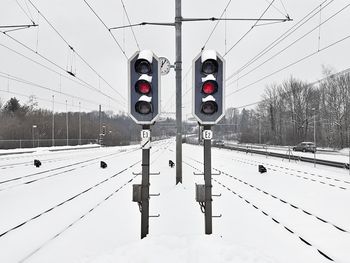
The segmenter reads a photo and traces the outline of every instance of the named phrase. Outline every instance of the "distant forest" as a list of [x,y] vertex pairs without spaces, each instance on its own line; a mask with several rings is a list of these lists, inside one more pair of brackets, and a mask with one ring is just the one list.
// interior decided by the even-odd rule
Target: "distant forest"
[[[28,102],[23,103],[15,97],[11,98],[6,102],[0,103],[0,149],[40,146],[52,146],[52,123],[53,115],[52,111],[38,108],[35,96],[31,96]],[[115,145],[126,145],[140,141],[140,126],[135,124],[126,114],[119,114],[115,115],[110,112],[101,112],[101,133],[104,133],[103,140],[103,144],[108,146]],[[98,143],[100,131],[99,112],[95,111],[92,112],[81,112],[81,144]],[[54,131],[55,145],[67,145],[66,112],[54,113]],[[75,145],[79,144],[79,112],[68,112],[68,138],[69,145]],[[162,125],[155,125],[152,129],[152,137],[171,136],[176,134],[170,130],[165,130],[164,123],[169,127],[174,126],[174,120],[168,119],[162,121]]]
[[340,148],[349,147],[350,139],[350,74],[332,74],[329,70],[324,69],[325,78],[316,85],[312,85],[292,77],[280,84],[274,84],[266,87],[262,100],[258,103],[254,109],[244,109],[231,108],[226,111],[225,119],[220,123],[226,125],[214,127],[219,133],[229,139],[235,139],[242,143],[255,143],[281,145],[294,145],[303,141],[314,141],[314,131],[317,146],[336,148]]

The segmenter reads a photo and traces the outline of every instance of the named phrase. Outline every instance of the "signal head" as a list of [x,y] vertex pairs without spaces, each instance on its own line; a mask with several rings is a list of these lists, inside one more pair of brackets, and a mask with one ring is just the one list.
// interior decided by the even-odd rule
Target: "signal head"
[[202,78],[203,83],[202,86],[202,93],[207,94],[205,95],[210,95],[215,93],[216,91],[217,93],[218,85],[218,84],[214,76],[211,74],[212,75],[208,75],[206,78]]
[[135,105],[135,111],[143,115],[144,115],[148,114],[152,112],[152,103],[151,105],[152,98],[144,95],[140,97],[140,98]]
[[218,68],[217,55],[215,50],[204,50],[202,53],[201,57],[202,67],[201,69],[202,73],[206,74],[206,75],[210,74],[214,74],[218,72]]
[[160,113],[160,59],[149,50],[144,50],[142,51],[137,51],[128,61],[128,109],[130,117],[138,124],[146,125],[144,124],[153,125]]
[[201,112],[208,115],[211,115],[217,112],[218,110],[218,106],[216,102],[215,103],[215,98],[212,96],[210,95],[205,98],[202,99]]
[[201,125],[212,125],[218,123],[223,116],[225,111],[224,104],[225,73],[225,60],[214,50],[204,50],[194,58],[193,63],[193,114]]
[[151,88],[152,77],[147,75],[143,74],[135,84],[135,91],[141,94],[145,95],[150,93],[152,86]]
[[153,52],[149,50],[144,50],[139,52],[138,58],[135,63],[135,71],[140,74],[151,74],[152,70],[152,68]]

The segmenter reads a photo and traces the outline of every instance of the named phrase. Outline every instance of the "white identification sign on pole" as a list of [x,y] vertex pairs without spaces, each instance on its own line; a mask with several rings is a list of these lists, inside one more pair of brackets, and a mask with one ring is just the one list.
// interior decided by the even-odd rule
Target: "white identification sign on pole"
[[213,137],[213,132],[210,130],[204,130],[203,133],[203,139],[206,140],[211,140]]
[[151,147],[150,138],[151,140],[151,135],[150,130],[142,130],[141,133],[141,148],[144,149],[150,149]]

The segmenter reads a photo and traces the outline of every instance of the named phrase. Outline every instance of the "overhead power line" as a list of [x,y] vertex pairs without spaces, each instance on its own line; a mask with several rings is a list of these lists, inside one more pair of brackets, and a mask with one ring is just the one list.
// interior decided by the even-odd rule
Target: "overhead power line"
[[[11,94],[17,96],[19,96],[30,99],[32,97],[30,96],[25,94],[12,91],[5,90],[1,90],[0,88],[0,92],[5,93]],[[35,95],[35,99],[46,102],[51,103],[52,103],[52,100],[36,96]],[[85,107],[81,107],[80,105],[81,109],[83,109],[89,111],[97,111],[97,109],[93,109]],[[66,102],[62,102],[55,100],[55,104],[66,105]],[[72,107],[79,108],[79,105],[70,104],[69,106]]]
[[29,16],[28,14],[22,6],[18,1],[19,0],[15,0],[20,9],[22,10],[25,15],[32,23],[33,24],[35,24],[34,20],[31,16],[30,18],[31,13]]
[[31,58],[9,47],[0,43],[0,47],[1,46],[14,53],[26,59],[27,60],[32,62],[48,70],[49,71],[54,73],[61,78],[62,77],[79,85],[83,87],[85,87],[91,89],[92,86],[90,84],[89,86],[79,81],[75,78],[70,75],[69,75],[70,77],[63,75],[57,71],[39,62],[38,62]]
[[[204,50],[206,45],[210,39],[217,27],[220,22],[220,20],[219,21],[218,19],[217,23],[216,23],[208,37],[203,46],[201,49]],[[220,19],[222,18],[225,13],[227,9],[231,3],[232,0],[229,0],[220,16]]]
[[116,43],[120,50],[123,54],[126,59],[128,59],[128,58],[125,51],[115,37],[112,33],[110,29],[101,18],[88,2],[85,0],[83,0],[88,7],[92,12],[98,19],[108,31],[109,33],[113,39],[115,43]]
[[252,86],[253,85],[258,83],[265,79],[278,73],[307,59],[310,58],[315,55],[332,47],[350,38],[350,35],[348,35],[336,41],[321,49],[311,53],[301,58],[296,61],[289,64],[280,69],[273,72],[249,84],[241,88],[237,89],[225,96],[228,97],[236,93]]
[[225,52],[224,57],[231,52],[233,48],[237,46],[246,36],[250,33],[259,22],[265,14],[269,9],[274,2],[276,0],[273,0],[269,5],[264,11],[259,18],[247,32],[234,44],[228,49],[229,50]]
[[[131,21],[130,19],[124,3],[123,0],[120,0],[124,10],[124,12],[127,18],[129,25],[131,25]],[[136,36],[132,27],[130,27],[131,30],[135,41],[137,46],[138,50],[140,50],[140,47],[138,42]]]
[[[334,78],[340,76],[340,75],[349,74],[350,72],[350,68],[348,68],[346,69],[341,71],[323,78],[311,83],[306,86],[311,87],[312,87],[328,79]],[[238,109],[252,106],[257,105],[263,102],[268,100],[269,99],[264,99],[259,101],[247,104],[241,106],[235,107],[234,108]],[[285,92],[281,94],[286,94],[289,92]]]
[[239,80],[244,77],[258,69],[268,62],[275,58],[275,57],[279,55],[303,39],[307,36],[314,32],[314,31],[319,29],[322,25],[327,23],[328,22],[343,11],[350,6],[350,3],[335,13],[318,25],[310,30],[306,33],[281,50],[276,53],[272,56],[249,71],[243,75],[242,75],[234,81],[226,85],[227,87],[231,85]]
[[[238,74],[263,56],[288,37],[305,24],[317,14],[319,13],[319,5],[311,11],[300,20],[298,22],[277,38],[261,51],[256,55],[240,68],[229,76],[226,80],[227,81],[229,80]],[[322,8],[325,8],[335,0],[331,0],[327,5]],[[321,5],[325,4],[328,0],[324,0],[321,4]],[[318,11],[314,14],[312,14],[316,11]]]
[[127,101],[126,100],[124,97],[119,91],[112,87],[112,85],[105,80],[87,61],[87,60],[82,57],[79,52],[76,51],[73,47],[63,36],[43,14],[33,3],[31,0],[28,0],[29,2],[38,13],[46,22],[63,41],[84,63],[101,79],[102,79],[107,86],[108,86],[115,92],[120,96],[123,101]]
[[[275,6],[277,5],[272,5],[272,7],[276,10],[282,15],[287,16],[285,17],[289,17],[288,13],[285,8],[284,9],[285,13],[283,13],[280,9]],[[269,0],[265,0],[266,2],[270,4],[271,2]],[[284,7],[284,5],[282,6]]]
[[[31,52],[37,55],[46,61],[63,71],[67,73],[66,69],[59,65],[55,62],[46,57],[40,53],[34,50],[22,42],[11,36],[3,32],[5,36],[9,37],[11,39]],[[89,88],[91,90],[95,91],[112,100],[118,103],[120,103],[126,105],[124,103],[105,93],[96,88],[82,79],[76,76],[73,77],[85,84],[85,86]]]
[[0,77],[21,83],[31,86],[46,90],[47,90],[54,93],[59,94],[75,99],[79,101],[84,101],[91,104],[96,105],[102,105],[107,107],[107,106],[102,104],[95,101],[90,100],[64,92],[55,90],[45,86],[26,80],[12,75],[4,72],[0,72]]

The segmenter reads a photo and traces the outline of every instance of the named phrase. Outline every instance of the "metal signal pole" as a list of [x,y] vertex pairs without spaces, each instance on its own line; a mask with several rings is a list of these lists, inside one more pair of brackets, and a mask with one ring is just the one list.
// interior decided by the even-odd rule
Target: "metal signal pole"
[[81,130],[82,132],[81,125],[81,102],[79,102],[79,145],[81,145]]
[[66,102],[66,144],[68,147],[69,143],[69,136],[68,138],[69,134],[69,128],[68,124],[69,126],[68,119],[68,112],[67,99]]
[[[149,232],[149,202],[150,174],[150,149],[142,149],[142,181],[141,196],[142,200],[141,205],[141,239],[147,236]],[[143,130],[150,130],[150,126],[148,125],[143,125]]]
[[[205,234],[212,234],[212,184],[211,180],[212,176],[211,165],[211,140],[204,140],[204,170],[205,192],[205,196],[206,200],[205,201]],[[211,126],[207,125],[209,126],[204,126],[204,130],[211,130]]]
[[54,124],[55,123],[54,118],[55,113],[54,112],[54,95],[52,95],[52,146],[55,146],[55,131],[54,133],[55,129]]
[[176,81],[176,125],[177,129],[176,138],[176,184],[182,183],[182,27],[181,4],[181,0],[175,0],[175,26],[176,48],[175,75]]

